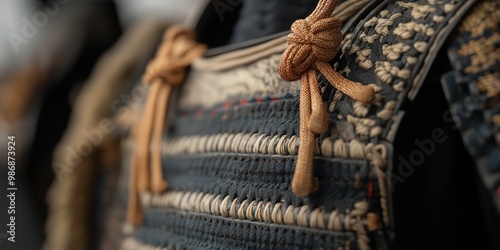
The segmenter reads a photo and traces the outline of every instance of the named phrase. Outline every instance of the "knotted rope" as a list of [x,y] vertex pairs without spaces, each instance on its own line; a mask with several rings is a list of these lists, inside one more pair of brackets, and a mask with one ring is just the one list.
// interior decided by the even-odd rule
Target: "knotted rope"
[[[166,190],[168,186],[163,177],[161,161],[161,143],[165,120],[169,102],[174,86],[179,85],[184,82],[186,75],[186,69],[194,60],[202,55],[206,49],[204,45],[197,43],[194,37],[194,33],[179,26],[173,26],[165,33],[163,42],[156,54],[154,59],[148,64],[143,80],[150,85],[150,90],[145,105],[143,116],[136,129],[137,143],[134,159],[132,167],[127,218],[128,222],[133,225],[138,225],[142,223],[143,217],[139,200],[139,193],[144,192],[151,191],[155,193],[160,193]],[[153,145],[152,160],[149,159],[151,151],[151,144]]]
[[313,177],[313,164],[315,140],[315,135],[325,133],[328,128],[328,116],[322,100],[317,79],[318,73],[322,73],[329,82],[336,88],[353,99],[366,104],[371,102],[375,94],[374,88],[346,79],[334,70],[329,63],[335,56],[342,40],[341,21],[331,16],[339,0],[320,0],[314,12],[305,19],[301,19],[294,22],[291,27],[292,32],[288,37],[289,46],[281,58],[279,69],[279,76],[288,81],[303,80],[300,92],[300,140],[298,157],[292,183],[292,190],[298,197],[305,197],[316,189],[316,183]]

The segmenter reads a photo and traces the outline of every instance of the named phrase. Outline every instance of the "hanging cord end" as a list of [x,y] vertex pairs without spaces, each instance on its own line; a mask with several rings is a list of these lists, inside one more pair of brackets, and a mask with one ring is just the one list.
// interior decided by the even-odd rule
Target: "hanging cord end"
[[[370,86],[364,85],[358,82],[354,82],[344,78],[346,82],[350,82],[351,83],[347,83],[351,85],[349,88],[350,92],[346,91],[345,94],[349,96],[353,99],[362,103],[366,105],[371,104],[375,98],[375,90]],[[347,84],[343,85],[346,86]]]
[[375,97],[375,91],[372,87],[364,85],[358,84],[360,89],[358,91],[357,89],[357,94],[356,98],[352,98],[364,104],[370,104],[374,101]]
[[301,175],[296,172],[293,177],[291,186],[292,190],[293,193],[298,197],[304,198],[305,197],[309,196],[310,194],[318,189],[318,178],[313,176],[311,172],[310,177],[307,177],[303,175]]
[[324,108],[317,112],[313,112],[309,120],[308,127],[313,133],[318,134],[322,134],[328,131],[328,115],[325,109]]
[[370,104],[374,100],[375,94],[375,90],[371,86],[360,84],[362,83],[352,81],[344,77],[339,73],[333,69],[329,63],[316,61],[315,64],[316,68],[321,72],[322,72],[326,79],[336,88],[351,98],[364,104]]
[[[162,158],[162,154],[161,147],[164,124],[173,87],[183,83],[187,73],[186,70],[190,63],[203,54],[207,47],[196,42],[193,32],[179,26],[173,26],[164,34],[164,40],[158,49],[154,58],[148,65],[145,73],[143,79],[147,84],[151,85],[145,105],[142,121],[134,131],[137,137],[137,142],[135,158],[132,168],[127,219],[130,224],[136,226],[141,224],[143,220],[143,216],[139,199],[139,193],[148,192],[161,193],[168,189],[168,183],[163,179]],[[151,147],[154,154],[151,157]]]
[[163,176],[157,174],[153,176],[151,186],[151,191],[154,193],[158,194],[162,193],[168,189],[168,184],[163,178]]

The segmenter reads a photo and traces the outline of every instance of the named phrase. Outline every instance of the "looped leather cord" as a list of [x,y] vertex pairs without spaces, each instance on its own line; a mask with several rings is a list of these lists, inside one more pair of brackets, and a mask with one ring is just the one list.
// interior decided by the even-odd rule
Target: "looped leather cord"
[[347,79],[343,77],[331,67],[329,63],[335,56],[342,40],[341,21],[331,16],[339,0],[320,0],[314,12],[305,19],[301,19],[294,22],[291,27],[292,32],[288,37],[289,46],[281,58],[279,69],[279,76],[288,81],[302,80],[300,95],[300,140],[298,157],[292,183],[292,191],[299,197],[306,197],[316,189],[317,184],[313,177],[313,167],[315,135],[325,133],[328,128],[328,116],[322,100],[316,75],[321,72],[333,86],[345,94],[356,100],[366,104],[373,100],[375,93],[373,88]]
[[[161,161],[161,146],[162,134],[170,97],[174,86],[183,83],[186,76],[186,68],[197,58],[204,54],[206,50],[206,46],[196,42],[194,33],[179,26],[172,26],[165,34],[163,43],[158,50],[154,59],[148,65],[143,80],[151,86],[145,105],[143,116],[136,129],[137,142],[130,180],[129,202],[128,206],[127,219],[130,224],[134,225],[138,225],[142,223],[143,217],[139,200],[139,193],[149,191],[160,193],[166,190],[168,186],[163,177]],[[150,150],[151,144],[153,144],[152,160],[149,159],[151,151]]]

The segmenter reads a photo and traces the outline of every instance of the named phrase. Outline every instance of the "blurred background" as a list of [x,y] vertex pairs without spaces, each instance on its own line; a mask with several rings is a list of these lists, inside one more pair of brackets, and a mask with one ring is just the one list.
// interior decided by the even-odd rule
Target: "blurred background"
[[[92,131],[92,125],[106,117],[110,117],[118,110],[118,106],[128,106],[132,95],[126,95],[137,83],[147,61],[160,41],[164,29],[175,23],[186,23],[201,10],[205,1],[197,0],[114,0],[0,0],[0,147],[1,153],[0,226],[0,249],[42,249],[52,226],[46,226],[50,209],[49,203],[65,203],[57,201],[62,195],[56,192],[48,198],[51,189],[59,179],[72,170],[66,165],[59,166],[53,162],[62,161],[69,151],[64,149],[78,141],[81,131]],[[4,233],[10,220],[8,215],[7,182],[7,139],[8,135],[14,135],[16,144],[15,150],[16,168],[15,172],[16,202],[16,244],[11,244]],[[109,160],[111,153],[99,149],[101,156],[97,156],[100,165],[120,166],[118,155],[114,157],[115,161]],[[115,130],[103,139],[94,134],[103,144],[94,147],[104,147],[108,141],[113,141],[114,151],[120,145],[107,137],[120,138],[119,131]],[[117,170],[104,172],[104,177],[94,185],[107,185],[109,175],[116,175]],[[58,146],[64,154],[54,154]],[[50,232],[63,237],[65,232]],[[75,188],[68,184],[61,189]],[[79,228],[65,228],[69,231]],[[53,249],[50,245],[43,249]],[[54,238],[55,243],[60,239]]]
[[[242,8],[240,0],[4,0],[0,0],[0,250],[27,250],[36,249],[51,250],[116,249],[125,229],[117,221],[124,221],[127,196],[114,191],[127,189],[127,171],[120,172],[120,166],[126,165],[126,155],[133,155],[127,139],[148,89],[141,83],[141,77],[148,62],[155,52],[165,30],[171,25],[181,23],[193,29],[201,12],[210,4],[214,4],[214,8],[208,8],[217,22],[201,22],[198,36],[210,47],[245,41],[287,30],[292,22],[300,16],[305,17],[316,6],[316,1],[299,0],[284,4],[285,0],[248,0]],[[9,213],[7,153],[8,136],[15,136],[15,243],[9,242],[5,233],[12,214]],[[434,208],[427,213],[433,216],[414,223],[443,223]],[[468,197],[475,197],[474,189],[461,183],[460,188],[454,187],[455,192],[465,199],[462,190],[470,190]],[[415,198],[398,186],[400,203]],[[413,222],[414,216],[405,209],[400,209],[401,216]],[[486,235],[486,229],[477,225],[474,233]],[[414,133],[408,133],[402,142],[413,141]],[[418,231],[412,222],[406,236]],[[484,220],[478,219],[477,224],[490,221],[489,214],[484,214]],[[499,225],[490,220],[495,229],[488,229],[494,235]],[[470,207],[465,206],[454,210],[456,215]],[[412,131],[414,123],[408,122],[408,127],[402,131]],[[451,237],[457,237],[450,232],[441,232]],[[411,207],[419,199],[406,203]],[[465,219],[461,217],[456,223],[464,223]],[[279,3],[279,11],[272,12]],[[435,114],[441,115],[440,110],[435,110]],[[234,28],[234,34],[226,32]],[[464,148],[463,155],[469,157]],[[431,227],[433,232],[441,231]],[[477,219],[470,216],[469,221]]]

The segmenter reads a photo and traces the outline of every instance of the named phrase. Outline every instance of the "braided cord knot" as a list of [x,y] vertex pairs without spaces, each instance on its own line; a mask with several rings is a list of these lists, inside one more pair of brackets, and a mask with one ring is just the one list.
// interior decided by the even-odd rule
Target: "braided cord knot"
[[328,116],[321,95],[317,79],[319,73],[323,74],[328,81],[337,89],[355,100],[368,104],[373,100],[375,92],[372,87],[348,80],[335,71],[329,63],[336,55],[342,40],[341,21],[331,16],[339,0],[320,0],[314,12],[306,18],[295,21],[290,28],[292,32],[287,39],[289,46],[282,56],[279,67],[279,76],[288,81],[302,80],[300,95],[300,126],[299,149],[296,165],[291,187],[295,195],[302,197],[307,196],[317,188],[317,184],[313,175],[313,164],[316,135],[324,133],[328,130]]
[[301,19],[294,22],[291,27],[292,32],[288,37],[289,48],[284,55],[283,61],[290,62],[280,64],[280,76],[287,81],[294,81],[300,79],[303,74],[309,69],[316,68],[315,63],[319,61],[327,63],[334,58],[340,45],[342,38],[342,34],[340,30],[341,26],[341,21],[335,18],[329,17],[320,20],[312,25],[305,19]]
[[172,26],[164,36],[164,42],[157,51],[156,56],[147,66],[143,79],[146,83],[151,84],[158,82],[171,85],[178,85],[182,83],[186,76],[186,68],[190,65],[193,60],[203,54],[206,49],[205,45],[200,44],[195,41],[195,36],[193,32],[180,26]]

